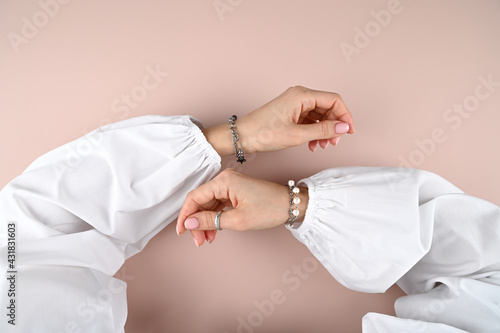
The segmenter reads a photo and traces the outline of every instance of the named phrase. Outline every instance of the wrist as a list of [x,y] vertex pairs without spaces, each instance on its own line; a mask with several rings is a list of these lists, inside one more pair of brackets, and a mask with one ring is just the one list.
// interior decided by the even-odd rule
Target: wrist
[[259,151],[255,146],[255,129],[252,129],[251,120],[247,115],[236,121],[235,126],[239,137],[243,152],[246,154],[251,154],[255,153]]
[[[229,123],[203,129],[201,129],[207,140],[221,157],[226,156],[235,155],[235,151],[233,141],[233,137],[231,131],[231,127]],[[243,153],[246,154],[251,154],[259,151],[254,146],[251,123],[246,116],[235,121],[235,129],[239,139]]]
[[[300,187],[288,184],[288,189],[287,193],[288,201],[288,217],[285,221],[285,226],[290,229],[295,228],[293,223],[300,223],[304,221],[307,208],[309,200],[308,189],[307,187]],[[298,212],[298,215],[294,215]]]
[[297,222],[303,222],[305,218],[305,214],[307,209],[309,200],[308,189],[307,187],[299,187],[300,191],[298,195],[300,201],[298,209],[299,211],[299,215],[296,221]]
[[226,156],[234,155],[234,149],[232,141],[232,137],[229,124],[222,124],[214,127],[202,129],[203,134],[204,134],[207,141],[211,144],[214,149],[221,157]]

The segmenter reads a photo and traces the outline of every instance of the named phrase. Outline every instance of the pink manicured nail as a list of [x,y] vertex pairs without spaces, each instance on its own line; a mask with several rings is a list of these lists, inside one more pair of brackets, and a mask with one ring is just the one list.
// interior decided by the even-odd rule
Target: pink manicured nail
[[340,140],[340,137],[336,137],[334,140],[334,141],[333,145],[336,146]]
[[199,248],[199,244],[196,238],[193,236],[194,242],[197,248],[198,246]]
[[176,223],[176,231],[177,235],[181,235],[179,233],[178,225]]
[[197,218],[193,217],[192,218],[188,218],[185,222],[185,228],[189,230],[194,229],[195,229],[199,228],[200,224]]
[[349,124],[340,122],[342,123],[337,123],[335,126],[335,132],[338,134],[343,134],[348,132],[349,130]]

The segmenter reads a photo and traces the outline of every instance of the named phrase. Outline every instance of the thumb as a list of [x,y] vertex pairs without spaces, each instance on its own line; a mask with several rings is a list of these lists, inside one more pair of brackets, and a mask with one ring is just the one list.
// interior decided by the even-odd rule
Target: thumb
[[186,219],[184,223],[184,227],[189,230],[215,230],[215,218],[218,212],[208,211],[200,211],[190,216]]
[[318,122],[310,124],[302,124],[298,126],[299,134],[305,141],[309,141],[323,139],[330,139],[334,137],[342,135],[348,132],[350,127],[349,124],[341,121],[323,120]]
[[[190,216],[185,220],[184,225],[186,229],[191,230],[216,230],[215,221],[218,212],[212,211],[200,211]],[[237,215],[237,209],[232,209],[225,211],[221,211],[219,218],[219,228],[224,229],[235,230],[234,223],[236,219]]]

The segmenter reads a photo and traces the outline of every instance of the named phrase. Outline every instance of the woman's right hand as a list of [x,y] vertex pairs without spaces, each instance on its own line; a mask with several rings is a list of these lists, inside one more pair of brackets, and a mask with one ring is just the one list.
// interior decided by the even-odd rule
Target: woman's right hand
[[[251,230],[267,229],[282,225],[289,219],[290,195],[288,186],[282,185],[248,176],[231,169],[226,169],[208,183],[202,185],[188,194],[177,221],[177,233],[181,234],[188,230],[192,231],[197,246],[201,245],[206,240],[213,242],[216,236],[215,219],[216,213],[226,207],[233,207],[220,215],[220,227],[223,229],[240,231]],[[301,188],[299,195],[300,201],[299,208],[300,214],[297,221],[303,220],[308,201],[307,188]]]

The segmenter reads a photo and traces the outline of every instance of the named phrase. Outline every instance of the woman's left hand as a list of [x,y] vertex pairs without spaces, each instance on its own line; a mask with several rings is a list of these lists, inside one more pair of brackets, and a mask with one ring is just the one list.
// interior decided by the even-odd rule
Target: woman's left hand
[[[196,246],[203,244],[205,240],[213,242],[216,236],[215,219],[216,213],[226,207],[234,208],[223,212],[220,216],[220,227],[223,229],[241,231],[250,230],[267,229],[285,224],[289,217],[290,197],[289,187],[248,176],[231,169],[226,169],[208,183],[202,185],[188,194],[177,221],[177,233],[181,234],[188,230],[192,231]],[[300,197],[298,222],[303,219],[308,202],[308,193],[307,188],[301,188]]]

